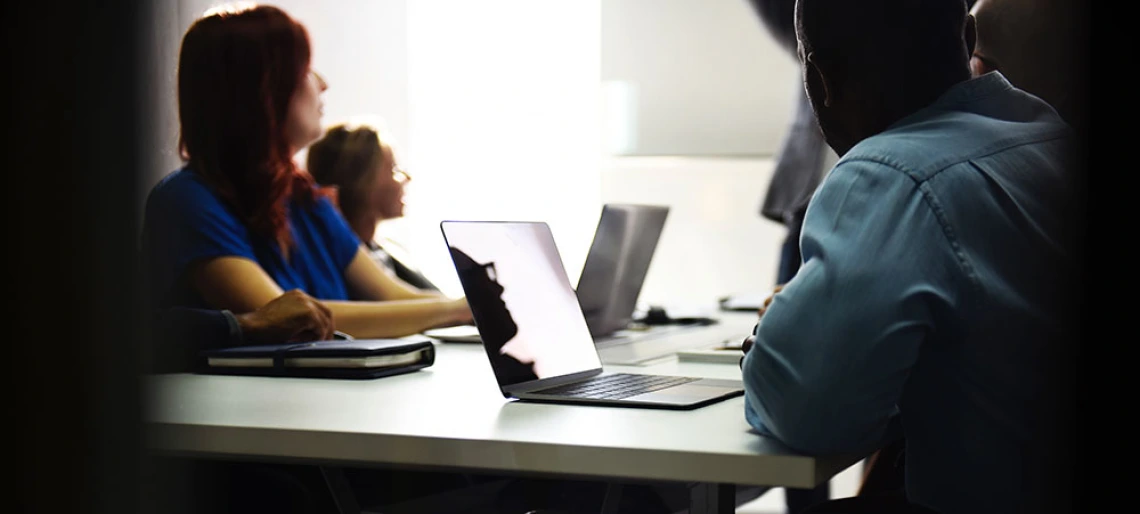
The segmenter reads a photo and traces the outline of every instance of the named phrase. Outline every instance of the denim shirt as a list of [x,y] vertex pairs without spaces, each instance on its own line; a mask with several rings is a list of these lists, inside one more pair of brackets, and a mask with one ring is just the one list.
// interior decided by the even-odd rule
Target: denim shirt
[[1049,371],[1057,359],[1055,339],[1068,306],[1063,296],[1072,265],[1068,209],[1072,208],[1071,131],[1048,104],[1012,86],[997,71],[953,86],[934,103],[856,145],[838,161],[810,201],[801,236],[802,268],[775,298],[754,332],[755,344],[742,363],[746,394],[746,420],[759,432],[806,454],[869,453],[900,433],[906,437],[906,489],[909,500],[944,513],[1030,512],[1048,485],[1050,429],[1056,404]]

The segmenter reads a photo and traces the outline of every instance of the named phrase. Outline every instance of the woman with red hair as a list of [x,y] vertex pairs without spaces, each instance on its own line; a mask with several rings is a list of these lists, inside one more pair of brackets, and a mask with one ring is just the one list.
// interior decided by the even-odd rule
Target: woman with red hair
[[196,21],[183,37],[178,66],[178,98],[181,129],[180,150],[186,165],[157,184],[148,196],[142,244],[152,300],[163,306],[186,306],[249,312],[292,289],[302,289],[328,306],[337,329],[359,337],[400,337],[435,327],[469,323],[472,316],[464,299],[452,300],[433,292],[419,291],[395,280],[371,259],[364,246],[335,208],[328,193],[293,162],[293,155],[321,136],[321,94],[328,86],[310,67],[310,44],[305,28],[276,7],[260,6],[211,12]]

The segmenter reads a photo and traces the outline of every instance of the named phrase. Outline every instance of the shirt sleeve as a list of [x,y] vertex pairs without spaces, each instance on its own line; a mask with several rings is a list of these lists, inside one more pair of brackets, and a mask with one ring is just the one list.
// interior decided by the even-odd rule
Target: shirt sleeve
[[153,292],[161,299],[169,299],[173,289],[190,264],[201,259],[226,256],[238,256],[257,261],[248,229],[206,185],[187,171],[179,171],[179,175],[165,181],[155,188],[148,199],[144,223],[144,253]]
[[760,433],[779,439],[791,448],[811,455],[871,451],[884,441],[909,371],[932,324],[932,312],[953,301],[948,278],[955,263],[941,224],[916,182],[898,169],[871,161],[840,162],[820,187],[807,212],[800,241],[804,264],[774,299],[755,331],[755,344],[743,360],[742,368],[746,394],[746,419]]
[[241,332],[233,315],[224,311],[173,307],[165,309],[155,309],[152,319],[152,336],[155,346],[154,352],[156,372],[184,372],[194,370],[201,361],[200,352],[211,349],[242,345],[243,341]]

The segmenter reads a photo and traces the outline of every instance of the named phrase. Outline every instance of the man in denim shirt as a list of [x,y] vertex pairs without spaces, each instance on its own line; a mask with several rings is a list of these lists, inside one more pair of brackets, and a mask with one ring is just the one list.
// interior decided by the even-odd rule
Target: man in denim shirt
[[1059,366],[1073,330],[1071,289],[1076,263],[1072,229],[1077,216],[1070,130],[1049,105],[1011,85],[996,71],[971,80],[969,62],[976,35],[963,0],[799,0],[796,11],[798,51],[808,95],[828,143],[841,157],[810,201],[800,242],[804,262],[798,273],[771,301],[753,335],[754,343],[742,361],[746,395],[746,419],[758,431],[806,454],[866,454],[905,435],[906,509],[932,509],[943,514],[1041,512],[1065,499],[1050,475],[1064,462],[1055,447],[1061,436]]

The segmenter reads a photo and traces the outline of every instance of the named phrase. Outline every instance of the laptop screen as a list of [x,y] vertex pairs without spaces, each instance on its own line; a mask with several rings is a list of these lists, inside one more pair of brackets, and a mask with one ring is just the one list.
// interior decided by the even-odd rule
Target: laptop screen
[[473,316],[496,376],[501,387],[602,368],[575,293],[568,280],[563,264],[548,226],[539,222],[474,222],[444,221],[441,226]]
[[595,235],[579,279],[576,293],[592,336],[605,336],[626,327],[630,322],[669,210],[667,206],[606,204],[603,209]]

